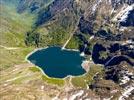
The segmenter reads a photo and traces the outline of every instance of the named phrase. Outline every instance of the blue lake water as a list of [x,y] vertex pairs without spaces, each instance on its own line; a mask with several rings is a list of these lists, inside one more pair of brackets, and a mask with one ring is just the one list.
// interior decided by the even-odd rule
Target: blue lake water
[[40,67],[44,72],[44,73],[50,77],[59,78],[63,78],[69,75],[76,76],[84,74],[86,72],[82,67],[81,65],[83,60],[84,60],[84,58],[80,56],[80,52],[75,51],[61,50],[61,48],[59,47],[50,47],[45,49],[39,50],[35,52],[29,56],[28,57],[27,59],[34,64]]

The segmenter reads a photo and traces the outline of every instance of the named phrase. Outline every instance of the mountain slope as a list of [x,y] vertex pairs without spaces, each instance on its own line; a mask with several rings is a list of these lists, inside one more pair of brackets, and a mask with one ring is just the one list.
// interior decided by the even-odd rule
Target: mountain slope
[[[3,100],[6,99],[35,99],[40,100],[41,98],[54,99],[70,99],[68,100],[77,99],[84,99],[82,100],[90,99],[105,100],[103,99],[114,100],[118,99],[129,100],[133,100],[134,67],[133,69],[134,61],[134,29],[133,25],[134,21],[134,12],[133,14],[134,6],[134,0],[2,0],[1,5],[1,9],[0,16],[1,20],[0,37],[1,37],[0,46],[1,51],[0,54],[0,69],[1,73],[0,84],[2,91],[0,91],[0,95]],[[49,78],[43,74],[42,74],[40,70],[33,65],[27,63],[25,59],[26,55],[30,52],[37,48],[47,47],[45,46],[63,46],[63,49],[67,48],[76,49],[80,50],[81,56],[85,56],[85,58],[89,63],[90,70],[87,73],[81,76],[75,77],[69,77],[62,79]]]
[[[14,9],[16,8],[5,6],[7,5],[0,5],[1,9],[1,12],[0,16],[1,20],[0,24],[1,22],[0,34],[2,38],[1,39],[1,45],[14,46],[19,46],[23,44],[24,47],[24,39],[23,39],[25,34],[24,33],[31,29],[34,17],[35,16],[30,15],[26,13],[25,13],[21,15],[17,14],[16,10]],[[11,37],[13,40],[14,41],[10,41]]]

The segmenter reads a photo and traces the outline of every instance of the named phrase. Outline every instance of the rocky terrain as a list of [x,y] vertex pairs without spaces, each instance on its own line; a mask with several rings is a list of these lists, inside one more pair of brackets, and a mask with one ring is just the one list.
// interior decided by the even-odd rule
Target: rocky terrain
[[[1,19],[0,23],[2,27],[0,29],[0,37],[2,37],[0,41],[1,56],[0,61],[0,98],[3,100],[133,100],[134,98],[134,30],[134,0],[1,0],[0,5],[1,11],[0,17]],[[78,49],[82,53],[89,62],[90,68],[88,73],[82,76],[76,77],[68,77],[64,79],[53,79],[49,78],[41,73],[41,71],[34,66],[25,61],[25,58],[27,54],[36,48],[40,48],[52,45],[67,47],[65,48]]]

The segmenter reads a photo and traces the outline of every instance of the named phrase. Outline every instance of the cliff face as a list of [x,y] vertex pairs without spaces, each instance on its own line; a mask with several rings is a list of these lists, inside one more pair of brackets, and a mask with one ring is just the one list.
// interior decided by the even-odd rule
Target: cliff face
[[[90,33],[92,33],[92,28],[93,28],[95,24],[96,26],[95,28],[100,26],[105,23],[108,24],[109,24],[110,21],[113,21],[118,22],[118,18],[119,19],[121,19],[121,18],[125,12],[124,11],[122,15],[120,15],[120,17],[118,13],[122,13],[122,12],[125,8],[130,13],[127,13],[126,16],[130,17],[133,18],[133,7],[131,10],[126,8],[131,7],[132,7],[134,3],[134,1],[132,0],[112,0],[77,0],[61,0],[63,1],[58,0],[54,0],[47,8],[47,9],[40,11],[36,25],[41,25],[52,20],[52,19],[55,20],[58,18],[56,17],[58,14],[59,18],[61,15],[63,18],[63,13],[67,13],[65,12],[67,11],[71,13],[71,17],[76,17],[77,19],[77,23],[79,23],[80,30],[83,32]],[[133,20],[126,17],[126,20],[129,19],[129,21],[127,25],[126,26],[133,26]],[[82,27],[84,23],[84,30]],[[125,26],[126,25],[120,24],[123,26]],[[68,16],[67,14],[64,16]],[[127,14],[131,14],[129,16]],[[120,22],[122,22],[123,21],[119,21]],[[96,25],[97,23],[99,25]],[[88,29],[91,28],[91,30]]]

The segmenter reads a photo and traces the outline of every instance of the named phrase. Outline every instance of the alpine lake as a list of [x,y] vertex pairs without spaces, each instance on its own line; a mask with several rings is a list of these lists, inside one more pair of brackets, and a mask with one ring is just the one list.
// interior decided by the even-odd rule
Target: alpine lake
[[82,65],[83,60],[85,60],[85,58],[81,56],[80,57],[80,52],[78,51],[73,50],[69,50],[65,49],[63,51],[61,47],[50,47],[46,48],[37,50],[29,55],[28,54],[27,60],[39,67],[47,76],[54,78],[64,78],[68,76],[77,76],[82,75],[87,72],[82,68],[81,63]]

